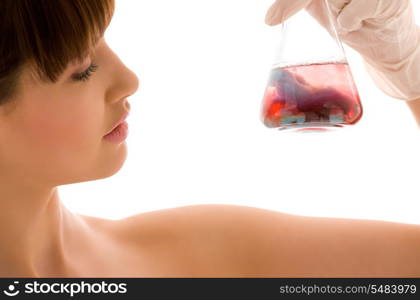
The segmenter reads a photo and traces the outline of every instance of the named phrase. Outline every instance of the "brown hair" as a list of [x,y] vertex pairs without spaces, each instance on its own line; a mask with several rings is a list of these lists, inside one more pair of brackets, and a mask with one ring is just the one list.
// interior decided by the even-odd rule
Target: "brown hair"
[[55,82],[71,61],[82,61],[107,28],[114,12],[114,0],[0,0],[0,105],[10,102],[17,90],[21,71],[26,64],[32,66],[38,78],[45,82]]

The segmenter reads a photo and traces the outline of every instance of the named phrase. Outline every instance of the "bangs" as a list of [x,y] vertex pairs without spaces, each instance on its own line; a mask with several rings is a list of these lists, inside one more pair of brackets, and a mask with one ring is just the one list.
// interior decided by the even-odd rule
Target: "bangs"
[[114,10],[114,0],[1,0],[0,8],[5,5],[3,12],[6,19],[2,21],[11,29],[6,31],[10,33],[3,41],[0,36],[0,43],[9,42],[10,56],[21,62],[28,63],[33,67],[40,80],[45,81],[55,82],[71,61],[77,61],[81,62],[103,35],[111,20]]

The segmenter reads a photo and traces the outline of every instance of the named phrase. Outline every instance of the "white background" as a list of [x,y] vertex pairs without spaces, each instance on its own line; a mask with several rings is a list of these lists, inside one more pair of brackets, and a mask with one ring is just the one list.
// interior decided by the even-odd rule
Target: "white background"
[[[270,27],[264,24],[264,15],[272,0],[176,0],[117,0],[114,18],[106,34],[108,43],[127,65],[136,72],[140,80],[140,90],[129,99],[132,109],[129,119],[128,156],[122,169],[110,178],[58,187],[67,208],[84,214],[113,219],[117,219],[139,213],[180,206],[215,203],[252,206],[301,215],[374,219],[420,224],[420,136],[410,112],[402,101],[389,98],[377,89],[367,74],[357,53],[346,47],[346,52],[364,107],[364,115],[361,121],[353,127],[326,134],[291,134],[264,127],[259,118],[260,107],[281,26]],[[413,1],[418,24],[420,20],[420,2]]]

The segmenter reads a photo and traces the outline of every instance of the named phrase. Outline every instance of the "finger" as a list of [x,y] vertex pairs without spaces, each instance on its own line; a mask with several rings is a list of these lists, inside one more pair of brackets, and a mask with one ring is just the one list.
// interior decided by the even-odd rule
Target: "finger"
[[307,6],[312,0],[276,0],[271,6],[267,12],[265,18],[265,23],[272,26],[279,24],[283,22],[291,16]]
[[370,18],[374,17],[376,13],[377,9],[378,2],[375,0],[368,0],[370,1],[362,0],[352,0],[342,9],[338,17],[338,26],[340,27],[340,31],[351,32],[359,30],[363,25],[363,21]]
[[351,0],[331,0],[327,1],[323,0],[313,0],[306,8],[309,14],[313,17],[333,36],[335,36],[335,32],[334,27],[338,29],[337,26],[337,18],[342,10]]

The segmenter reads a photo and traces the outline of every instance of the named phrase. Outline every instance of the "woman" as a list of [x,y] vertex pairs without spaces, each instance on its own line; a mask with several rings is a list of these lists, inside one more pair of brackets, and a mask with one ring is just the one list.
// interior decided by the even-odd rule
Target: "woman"
[[[113,16],[114,0],[43,0],[0,0],[0,277],[217,277],[272,276],[303,277],[420,276],[419,254],[420,250],[420,226],[376,221],[307,217],[285,214],[259,208],[225,205],[197,205],[144,213],[115,221],[80,215],[67,210],[60,202],[57,186],[109,177],[121,169],[126,157],[126,145],[124,141],[124,124],[118,127],[120,137],[113,129],[124,120],[130,108],[127,98],[138,90],[137,76],[125,66],[106,44],[103,34]],[[409,103],[419,119],[420,99]],[[287,6],[275,7],[278,13]]]

